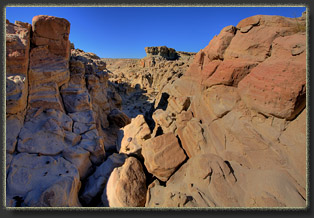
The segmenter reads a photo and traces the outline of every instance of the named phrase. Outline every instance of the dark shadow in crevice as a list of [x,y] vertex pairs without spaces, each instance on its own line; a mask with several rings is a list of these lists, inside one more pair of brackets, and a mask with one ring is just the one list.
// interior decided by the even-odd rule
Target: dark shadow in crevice
[[168,93],[163,92],[159,102],[158,105],[155,110],[159,109],[166,110],[168,106],[168,100],[170,96]]
[[155,137],[162,135],[163,135],[163,130],[161,126],[160,125],[157,129]]

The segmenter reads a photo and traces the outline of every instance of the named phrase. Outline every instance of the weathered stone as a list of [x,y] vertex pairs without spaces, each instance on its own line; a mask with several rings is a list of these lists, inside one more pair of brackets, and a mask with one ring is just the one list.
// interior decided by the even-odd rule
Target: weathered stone
[[213,75],[208,78],[204,81],[203,80],[202,84],[209,87],[216,85],[222,85],[220,84],[231,86],[237,86],[239,82],[249,74],[252,69],[253,68],[258,64],[254,62],[253,62],[238,60],[235,61],[231,60],[225,60],[220,64],[213,74]]
[[19,21],[14,24],[7,22],[6,25],[6,75],[9,76],[14,75],[18,75],[26,77],[28,69],[29,61],[30,38],[31,29],[31,25],[27,23],[19,22]]
[[92,202],[93,198],[94,198],[102,193],[108,180],[108,179],[112,172],[116,167],[120,167],[124,162],[127,157],[125,154],[117,154],[113,153],[115,154],[110,155],[107,160],[100,165],[92,175],[88,177],[87,181],[81,196],[80,195],[80,200],[84,202],[87,206],[88,205]]
[[[223,60],[223,56],[226,49],[228,47],[236,32],[236,28],[234,26],[230,25],[222,29],[218,36],[214,36],[214,37],[207,46],[203,50],[205,54],[208,57],[204,57],[204,59],[207,58],[212,61],[213,60],[218,59]],[[202,61],[205,63],[206,61],[207,60]],[[205,64],[204,68],[206,66]]]
[[32,206],[36,207],[45,206],[80,206],[78,199],[78,191],[80,187],[79,173],[74,165],[60,157],[59,158],[55,158],[47,156],[39,156],[32,154],[20,153],[15,156],[12,161],[11,164],[7,179],[7,197],[11,199],[18,197],[23,200],[22,206]]
[[33,29],[32,43],[37,46],[48,45],[49,51],[55,55],[64,57],[67,61],[69,59],[70,51],[70,43],[69,39],[70,27],[70,23],[66,19],[50,16],[43,15],[39,15],[32,18],[32,31]]
[[274,40],[272,44],[272,55],[266,60],[253,69],[251,73],[239,83],[239,92],[241,97],[247,106],[255,110],[268,116],[271,115],[281,118],[292,119],[305,107],[306,81],[306,55],[305,53],[295,56],[291,55],[291,48],[297,44],[300,43],[305,45],[306,37],[304,34],[296,34],[292,36],[280,37]]
[[215,116],[220,118],[233,109],[236,104],[240,99],[240,98],[237,92],[236,88],[228,86],[214,86],[204,92],[204,98],[206,98],[206,104],[212,111]]
[[87,110],[85,111],[81,111],[73,113],[69,113],[68,115],[74,120],[72,121],[83,123],[90,124],[94,124],[96,123],[95,119],[95,115],[93,111],[91,110]]
[[63,103],[59,92],[59,88],[57,84],[54,82],[50,82],[48,83],[47,83],[32,85],[29,89],[28,103],[31,108],[41,108],[42,110],[49,109],[53,109],[65,112],[64,109]]
[[194,118],[187,122],[185,127],[178,129],[177,133],[181,141],[182,145],[182,147],[185,151],[188,156],[191,157],[199,154],[206,153],[206,150],[208,150],[206,140],[203,135],[204,130],[201,125],[198,119]]
[[65,140],[66,135],[65,131],[72,130],[72,120],[66,115],[61,112],[50,109],[47,111],[45,111],[34,117],[33,116],[31,120],[27,120],[24,125],[20,132],[19,137],[17,150],[20,152],[37,153],[47,155],[55,155],[60,153],[64,149],[68,146],[72,146],[73,142],[69,142]]
[[124,164],[120,167],[114,169],[109,178],[103,193],[102,196],[102,201],[105,206],[114,207],[144,207],[146,198],[146,177],[141,163],[134,157],[130,157],[126,159]]
[[6,153],[6,175],[8,175],[9,169],[11,164],[12,158],[13,160],[13,155],[7,152]]
[[74,122],[73,128],[73,132],[77,134],[83,134],[88,131],[95,129],[96,129],[96,125],[94,124],[89,124],[78,122]]
[[277,16],[257,15],[245,19],[239,22],[237,26],[238,29],[243,30],[237,32],[230,44],[226,50],[224,56],[225,59],[237,59],[237,58],[255,62],[261,62],[268,58],[271,52],[271,45],[274,39],[280,36],[290,35],[293,34],[298,21],[296,19]]
[[6,118],[6,152],[11,154],[15,151],[17,142],[17,139],[21,129],[23,126],[23,118],[20,116],[15,116],[13,115]]
[[62,96],[65,108],[65,110],[69,113],[73,113],[81,111],[90,110],[92,109],[91,101],[89,93],[88,94],[87,90],[77,89],[66,88],[62,88],[61,91]]
[[69,81],[70,78],[69,65],[68,61],[62,57],[56,55],[50,52],[47,46],[42,46],[31,49],[30,56],[29,80],[30,86],[35,85],[51,82],[55,82],[59,87]]
[[121,128],[127,125],[131,122],[131,119],[124,113],[118,109],[113,109],[108,115],[108,120],[110,124],[113,124]]
[[92,132],[92,133],[93,135],[88,138],[84,137],[85,136],[86,136],[86,132],[82,137],[82,139],[78,146],[79,146],[90,152],[91,154],[90,158],[93,164],[99,165],[100,164],[104,161],[105,157],[104,142],[102,138],[103,137],[96,136],[93,132],[94,132],[93,130],[88,132],[87,133]]
[[153,56],[160,56],[167,59],[172,60],[177,59],[178,55],[174,48],[168,48],[165,46],[161,46],[159,47],[145,47],[145,51],[148,57]]
[[124,128],[119,131],[117,141],[117,151],[120,153],[131,154],[135,154],[141,157],[141,153],[142,147],[143,142],[151,137],[151,132],[145,120],[143,115],[138,115],[137,117],[132,119],[130,124],[125,126]]
[[142,146],[142,154],[144,158],[144,163],[148,171],[158,178],[163,181],[167,181],[172,174],[186,158],[184,152],[180,146],[177,139],[173,133],[167,133],[145,141]]
[[90,172],[92,164],[91,163],[89,158],[90,154],[88,151],[78,146],[74,146],[76,147],[69,147],[64,150],[63,149],[62,155],[63,157],[74,165],[75,165],[78,170],[80,177],[81,180],[85,178]]
[[11,114],[15,114],[23,111],[26,109],[27,103],[28,88],[27,79],[25,76],[21,75],[16,75],[14,76],[7,76],[6,79],[6,113]]

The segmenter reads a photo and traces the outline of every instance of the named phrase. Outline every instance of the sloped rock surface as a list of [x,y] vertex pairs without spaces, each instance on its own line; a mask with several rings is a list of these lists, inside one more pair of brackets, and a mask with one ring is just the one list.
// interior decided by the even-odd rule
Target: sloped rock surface
[[[269,58],[252,70],[252,71],[239,85],[239,89],[241,97],[249,107],[262,113],[268,116],[271,115],[282,118],[293,119],[305,106],[306,80],[306,55],[305,51],[306,35],[301,33],[302,34],[295,34],[291,36],[279,37],[274,40],[272,46],[272,54]],[[299,48],[299,52],[295,53],[295,48]]]
[[[221,206],[228,207],[235,207],[242,205],[245,207],[264,207],[267,205],[274,207],[279,206],[297,205],[301,207],[304,203],[304,199],[299,195],[298,184],[285,172],[278,170],[255,170],[241,169],[237,168],[237,171],[230,167],[230,163],[228,164],[219,157],[212,154],[205,154],[196,156],[188,160],[187,164],[182,167],[167,183],[166,187],[159,185],[157,181],[151,184],[148,190],[146,206],[151,207],[217,207]],[[266,182],[260,183],[259,180],[263,180]],[[292,198],[286,197],[289,195],[294,197]],[[276,190],[275,192],[269,190]]]

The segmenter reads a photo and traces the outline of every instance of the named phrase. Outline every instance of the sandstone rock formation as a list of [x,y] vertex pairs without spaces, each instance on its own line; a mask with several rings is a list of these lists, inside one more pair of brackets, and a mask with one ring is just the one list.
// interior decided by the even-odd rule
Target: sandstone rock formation
[[[108,141],[104,129],[108,127],[108,131],[114,131],[109,128],[108,114],[121,127],[127,124],[119,121],[121,116],[112,116],[121,106],[121,99],[115,90],[108,88],[108,74],[105,63],[91,53],[86,53],[81,50],[70,49],[69,35],[70,31],[70,24],[66,19],[49,16],[41,15],[33,18],[32,25],[20,22],[13,24],[7,21],[7,87],[7,129],[6,151],[7,161],[6,165],[7,175],[7,206],[48,206],[52,207],[61,206],[81,206],[79,199],[79,191],[81,187],[85,187],[85,179],[92,174],[97,166],[103,163],[106,158],[105,145]],[[124,120],[130,120],[125,114]]]
[[[238,206],[245,207],[285,207],[289,205],[296,207],[306,207],[306,201],[306,129],[306,110],[305,106],[306,98],[306,57],[305,49],[306,37],[304,32],[295,28],[299,25],[304,26],[306,21],[302,18],[293,19],[275,16],[253,16],[242,21],[235,27],[226,27],[209,44],[206,48],[197,53],[191,66],[182,77],[167,85],[160,91],[155,104],[155,109],[162,102],[166,102],[163,111],[155,110],[153,116],[160,127],[176,134],[189,158],[186,164],[173,174],[164,186],[157,180],[148,187],[146,206],[151,207],[215,207],[219,206],[230,207]],[[176,99],[182,96],[189,97],[190,103],[182,112],[173,110],[170,106],[172,99]],[[298,132],[289,136],[291,143],[285,139],[281,140],[282,136],[286,137],[291,129],[300,124],[300,118],[302,123]],[[207,166],[207,161],[212,161],[209,168],[201,176],[203,167]],[[201,161],[199,166],[189,166],[197,160]],[[295,154],[291,151],[296,148],[300,149]],[[203,178],[204,184],[198,184],[201,180],[196,178]],[[300,135],[297,142],[293,135]],[[297,165],[295,161],[298,157],[300,161]],[[169,129],[170,122],[174,127]],[[167,99],[163,94],[167,92]],[[187,170],[192,170],[190,175]]]
[[157,207],[306,207],[308,203],[307,189],[306,70],[306,17],[294,18],[258,15],[244,19],[236,26],[227,26],[196,54],[176,51],[163,46],[146,48],[147,57],[140,59],[102,59],[95,54],[74,48],[69,41],[70,24],[65,19],[41,15],[34,17],[32,25],[20,22],[11,23],[7,21],[7,57],[6,170],[6,205],[10,207],[19,206],[51,207],[62,206]]

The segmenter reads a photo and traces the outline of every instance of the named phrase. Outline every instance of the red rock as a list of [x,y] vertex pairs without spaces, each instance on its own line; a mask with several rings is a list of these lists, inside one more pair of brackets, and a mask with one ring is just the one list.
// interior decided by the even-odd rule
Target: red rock
[[241,30],[237,32],[232,41],[226,50],[224,56],[225,59],[245,59],[249,61],[254,61],[261,62],[268,58],[271,52],[271,45],[274,39],[280,36],[289,35],[294,33],[298,21],[300,24],[305,23],[295,19],[278,16],[256,15],[257,16],[250,17],[240,21],[236,28]]
[[295,34],[297,35],[283,37],[279,37],[272,43],[272,55],[265,61],[253,69],[252,72],[239,83],[239,92],[243,100],[247,106],[268,116],[271,115],[276,116],[281,118],[292,119],[305,107],[306,81],[306,53],[305,51],[297,55],[292,52],[296,47],[305,48],[306,38],[305,34]]
[[220,84],[231,86],[237,86],[240,81],[247,75],[250,73],[251,69],[255,67],[257,63],[241,60],[226,60],[221,63],[211,77],[202,82],[202,84],[208,87],[210,87],[214,85],[222,85]]
[[[224,53],[226,49],[229,45],[231,41],[236,33],[236,29],[234,26],[230,25],[222,29],[219,35],[214,37],[210,42],[203,50],[207,57],[210,61],[217,59],[223,60],[224,58]],[[204,56],[204,63],[206,63],[205,58]]]
[[236,28],[233,26],[227,26],[221,30],[219,35],[214,37],[207,46],[196,54],[194,61],[191,66],[187,71],[186,74],[192,77],[199,77],[196,75],[200,75],[200,79],[202,81],[206,79],[214,73],[220,63],[224,58],[223,56],[226,49],[229,45],[236,32]]
[[62,56],[67,60],[69,59],[70,51],[69,32],[70,34],[70,23],[66,19],[50,16],[42,15],[38,15],[33,18],[32,23],[33,34],[32,41],[36,46],[48,45],[49,51],[58,56]]

